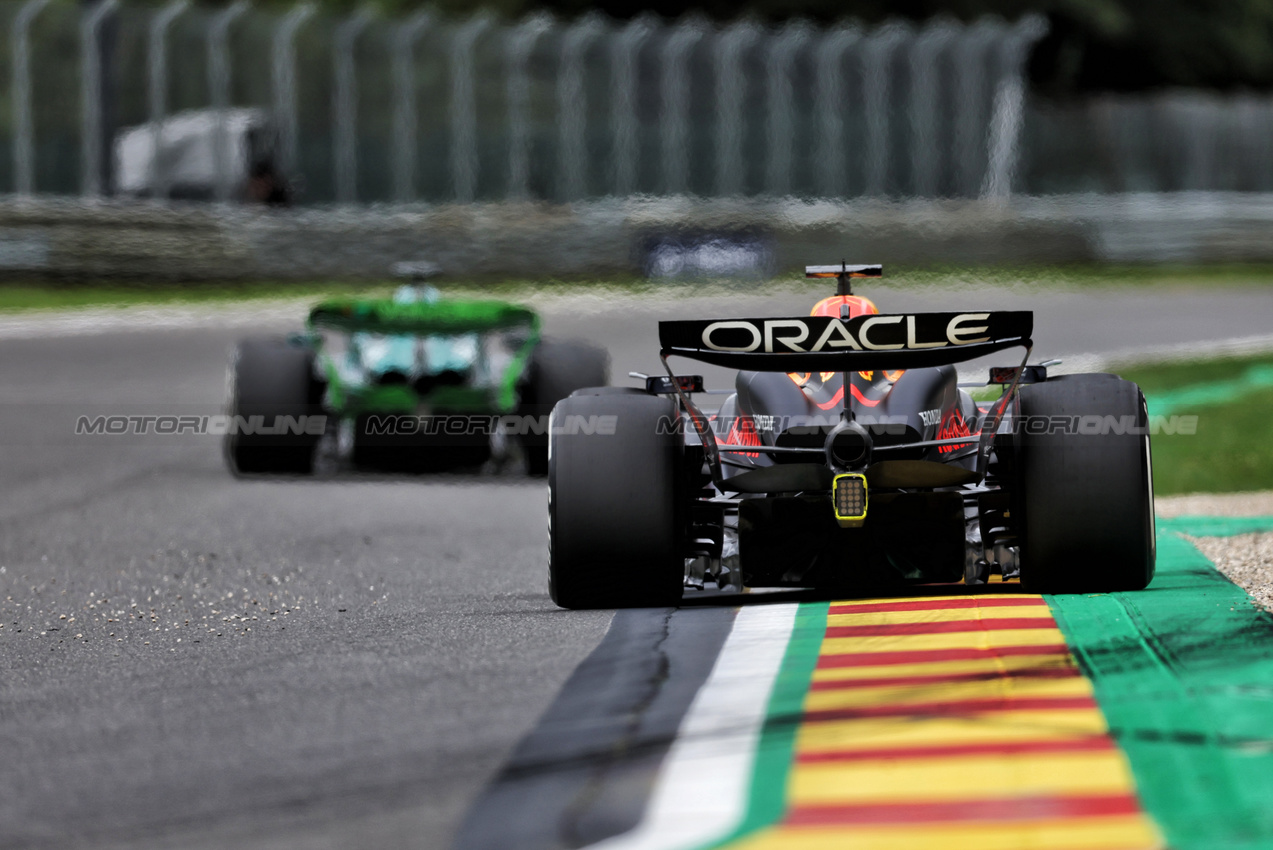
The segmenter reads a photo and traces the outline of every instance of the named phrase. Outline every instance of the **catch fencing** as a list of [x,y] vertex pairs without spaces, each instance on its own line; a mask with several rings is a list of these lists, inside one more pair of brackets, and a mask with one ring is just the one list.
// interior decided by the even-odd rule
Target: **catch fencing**
[[[305,4],[282,10],[254,9],[242,1],[216,9],[176,0],[158,8],[100,0],[93,6],[30,0],[2,7],[0,26],[7,28],[9,115],[0,115],[0,190],[97,197],[118,184],[112,147],[117,131],[192,110],[206,110],[224,125],[230,107],[258,107],[272,118],[276,166],[298,185],[302,203],[532,199],[564,200],[642,194],[809,196],[1005,196],[1011,192],[1025,108],[1024,59],[1046,27],[1034,16],[1011,25],[996,19],[820,29],[802,21],[771,29],[750,21],[720,25],[696,17],[618,21],[591,14],[567,23],[541,14],[508,23],[484,14],[453,20],[427,10],[406,18],[387,18],[367,8],[336,18]],[[225,199],[242,189],[236,154],[214,144],[217,173],[213,195]],[[166,187],[164,156],[156,156],[154,182],[160,194]]]
[[[138,191],[115,161],[122,130],[147,126],[156,138],[212,124],[207,198],[241,197],[250,158],[267,154],[303,204],[537,200],[566,202],[607,197],[1003,198],[1015,194],[1273,191],[1273,99],[1266,95],[1181,92],[1091,97],[1061,103],[1029,96],[1022,71],[1031,47],[1046,31],[1043,19],[954,21],[818,28],[800,20],[774,29],[749,20],[717,24],[701,18],[615,20],[592,14],[567,22],[543,14],[508,22],[484,14],[452,19],[430,10],[392,18],[366,8],[338,17],[310,6],[254,8],[241,1],[219,8],[172,0],[161,7],[103,0],[90,5],[54,0],[0,1],[0,103],[0,193],[96,197]],[[181,163],[162,150],[143,166],[146,195],[174,195]],[[268,119],[269,146],[245,155],[241,134],[257,114]]]

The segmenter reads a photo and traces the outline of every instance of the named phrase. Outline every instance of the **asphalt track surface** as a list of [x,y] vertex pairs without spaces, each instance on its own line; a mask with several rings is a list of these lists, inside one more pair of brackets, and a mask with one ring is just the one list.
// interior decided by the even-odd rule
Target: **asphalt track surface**
[[[79,414],[218,412],[223,402],[227,350],[249,327],[222,327],[212,315],[203,327],[0,339],[0,744],[0,847],[37,847],[443,847],[450,843],[470,807],[607,631],[611,613],[558,611],[546,595],[544,485],[514,475],[308,482],[232,480],[213,437],[85,438],[72,433]],[[1198,294],[1129,290],[1113,293],[889,293],[879,299],[884,310],[1007,308],[1036,310],[1036,356],[1121,351],[1268,333],[1273,294],[1251,290]],[[801,314],[809,295],[760,297],[541,299],[548,333],[591,338],[611,349],[616,382],[630,369],[654,371],[657,318]],[[657,669],[645,677],[641,705],[688,698],[658,690],[666,676]],[[721,608],[710,604],[678,619],[709,636]],[[638,665],[669,638],[642,641],[638,634],[619,655]],[[630,820],[643,786],[639,781],[610,811],[617,821]],[[676,652],[710,658],[714,638],[699,636]]]

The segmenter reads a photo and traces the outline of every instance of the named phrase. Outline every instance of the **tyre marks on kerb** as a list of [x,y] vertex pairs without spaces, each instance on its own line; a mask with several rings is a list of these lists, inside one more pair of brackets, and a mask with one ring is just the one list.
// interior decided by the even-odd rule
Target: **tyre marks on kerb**
[[[1141,809],[1125,756],[1111,739],[1089,682],[1078,669],[1043,597],[1009,592],[819,603],[743,606],[683,715],[670,748],[614,755],[606,770],[564,775],[558,767],[526,787],[523,774],[542,775],[541,765],[571,757],[552,754],[551,747],[568,738],[582,715],[554,707],[545,722],[560,725],[555,738],[538,731],[520,748],[513,764],[470,817],[460,847],[594,847],[606,850],[688,850],[713,847],[766,848],[1019,848],[1023,847],[1148,848],[1162,846],[1157,829]],[[720,618],[723,611],[681,609],[666,619],[673,629],[701,618]],[[667,684],[674,682],[679,652],[706,652],[683,641],[672,658]],[[631,651],[643,643],[617,641],[612,648]],[[592,818],[593,827],[579,830],[581,809]],[[578,806],[583,799],[610,799],[610,804]]]
[[742,609],[711,673],[687,713],[665,762],[639,828],[594,846],[599,850],[659,850],[663,848],[697,847],[732,831],[745,816],[750,780],[756,770],[756,751],[767,716],[773,685],[782,664],[797,611],[795,604],[750,607]]
[[455,846],[464,850],[535,850],[581,846],[632,830],[638,824],[657,775],[688,708],[711,671],[733,623],[735,612],[727,607],[688,612],[659,609],[618,611],[603,642],[576,670],[530,734],[518,746],[503,769],[470,810],[457,835]]
[[1257,607],[1247,593],[1224,577],[1178,532],[1192,536],[1221,536],[1273,529],[1273,517],[1186,517],[1159,520],[1157,577],[1146,592],[1092,596],[1060,596],[1048,598],[1059,622],[1093,686],[1116,739],[1128,756],[1146,807],[1155,816],[1172,848],[1273,847],[1273,688],[1273,616]]

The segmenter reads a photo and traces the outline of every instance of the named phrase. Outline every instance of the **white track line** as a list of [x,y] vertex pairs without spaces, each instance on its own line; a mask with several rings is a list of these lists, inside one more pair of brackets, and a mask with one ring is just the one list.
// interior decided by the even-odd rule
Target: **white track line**
[[725,837],[740,824],[746,813],[757,746],[766,716],[769,700],[792,633],[798,604],[778,604],[742,608],[711,672],[691,704],[663,764],[641,822],[632,831],[589,846],[595,850],[687,850]]
[[1273,335],[1256,335],[1218,340],[1205,340],[1165,345],[1135,347],[1100,353],[1073,353],[1056,355],[1062,362],[1061,366],[1049,370],[1049,374],[1061,374],[1087,372],[1116,371],[1121,367],[1146,363],[1163,363],[1255,355],[1273,351]]
[[[1273,335],[1255,335],[1217,340],[1203,340],[1184,343],[1128,348],[1099,353],[1092,352],[1055,354],[1055,359],[1061,360],[1061,365],[1049,368],[1049,374],[1056,375],[1094,372],[1115,371],[1122,367],[1143,364],[1179,362],[1254,355],[1273,352]],[[959,381],[964,382],[985,381],[985,367],[979,366],[958,368]],[[1032,362],[1038,362],[1044,358],[1037,356],[1031,358]]]

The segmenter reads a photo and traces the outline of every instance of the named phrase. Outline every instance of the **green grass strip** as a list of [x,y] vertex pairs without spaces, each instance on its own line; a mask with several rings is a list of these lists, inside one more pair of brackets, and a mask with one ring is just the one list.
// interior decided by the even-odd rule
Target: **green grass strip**
[[800,603],[790,639],[769,700],[766,717],[757,746],[746,812],[743,820],[731,834],[707,846],[722,847],[778,822],[785,814],[787,782],[793,760],[796,736],[802,721],[805,700],[826,632],[829,603]]
[[1173,518],[1158,518],[1157,527],[1160,537],[1164,531],[1178,532],[1193,537],[1225,537],[1244,534],[1273,531],[1273,517],[1262,516],[1242,517],[1202,516],[1185,516]]
[[[1273,529],[1273,517],[1247,519],[1163,520],[1159,526],[1157,577],[1143,592],[1046,598],[1078,661],[1091,680],[1113,735],[1128,756],[1145,809],[1157,820],[1173,850],[1224,848],[1273,848],[1273,616],[1256,607],[1248,595],[1222,575],[1191,545],[1176,533],[1225,535]],[[1099,554],[1081,568],[1100,569]]]
[[312,300],[353,294],[386,297],[393,291],[387,283],[357,284],[317,281],[307,282],[249,281],[245,282],[202,282],[119,285],[87,284],[29,284],[0,282],[0,314],[16,314],[53,310],[75,310],[89,308],[120,308],[207,305],[232,305],[262,301],[301,299]]
[[1150,415],[1169,415],[1173,413],[1192,412],[1192,408],[1232,403],[1255,391],[1273,388],[1273,364],[1262,363],[1247,367],[1238,378],[1226,380],[1219,380],[1158,392],[1146,397]]
[[[1187,265],[1118,265],[1102,263],[1057,266],[949,265],[889,265],[885,278],[873,282],[863,293],[884,303],[892,292],[916,288],[1001,287],[1014,291],[1052,291],[1059,287],[1080,291],[1145,288],[1205,291],[1217,289],[1262,289],[1273,285],[1273,264]],[[163,281],[95,279],[57,282],[33,278],[0,282],[0,313],[89,307],[176,304],[266,298],[322,297],[379,290],[386,295],[399,281],[256,280],[167,282]],[[581,294],[589,292],[674,295],[701,294],[706,287],[725,293],[759,293],[780,287],[794,294],[820,298],[829,292],[823,280],[804,280],[799,266],[784,269],[772,280],[647,279],[630,272],[528,278],[499,275],[447,275],[434,283],[449,295],[518,298],[535,291]]]
[[[1204,492],[1229,492],[1266,489],[1273,478],[1273,442],[1261,439],[1273,414],[1273,352],[1253,355],[1161,363],[1142,363],[1120,367],[1115,371],[1138,384],[1146,394],[1153,421],[1162,426],[1152,437],[1156,492],[1162,494]],[[1171,420],[1172,416],[1195,417],[1193,422]]]
[[1273,366],[1273,351],[1243,355],[1230,355],[1208,358],[1204,355],[1183,361],[1147,362],[1123,364],[1113,369],[1122,377],[1138,384],[1149,398],[1163,396],[1183,389],[1232,380],[1246,372],[1250,367]]

